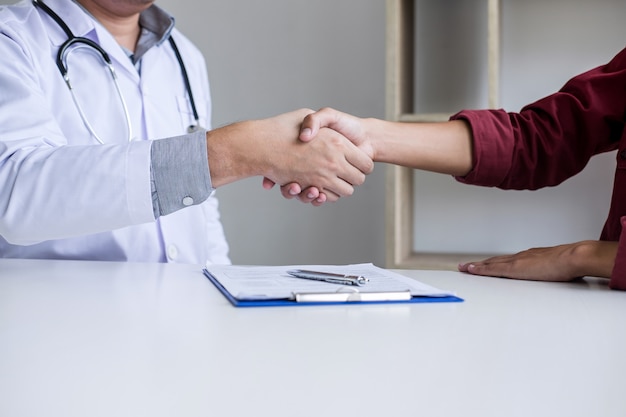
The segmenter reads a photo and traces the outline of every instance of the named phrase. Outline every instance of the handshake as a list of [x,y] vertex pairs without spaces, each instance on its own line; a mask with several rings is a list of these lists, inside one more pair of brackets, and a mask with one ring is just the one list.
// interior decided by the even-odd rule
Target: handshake
[[315,205],[336,201],[341,197],[353,194],[354,187],[364,183],[366,175],[372,173],[374,166],[374,150],[365,133],[365,120],[328,108],[315,112],[305,109],[290,112],[266,119],[240,122],[207,132],[209,166],[213,185],[217,187],[251,176],[262,176],[264,188],[269,189],[276,185],[280,185],[282,195],[286,198],[297,198],[301,201]]

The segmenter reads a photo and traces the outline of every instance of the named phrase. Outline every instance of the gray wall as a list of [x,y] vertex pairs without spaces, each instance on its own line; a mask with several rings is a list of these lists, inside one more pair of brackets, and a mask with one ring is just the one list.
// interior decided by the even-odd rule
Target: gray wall
[[[535,246],[548,246],[581,240],[598,238],[608,210],[615,166],[614,153],[594,157],[584,171],[555,188],[547,188],[536,191],[507,191],[459,184],[449,177],[421,172],[415,172],[415,202],[414,249],[424,252],[470,252],[509,253]],[[623,0],[502,0],[500,106],[511,111],[517,111],[524,105],[559,89],[570,77],[607,62],[626,45],[626,10]],[[448,13],[449,2],[422,0],[420,8],[424,15],[438,16],[438,25],[423,19],[422,29],[418,31],[418,50],[423,52],[422,64],[417,67],[426,75],[417,86],[419,107],[427,111],[442,111],[449,108],[443,98],[455,105],[452,109],[486,107],[486,53],[485,42],[486,14],[465,9],[461,19],[458,14]],[[477,6],[486,3],[482,0],[455,0],[454,3]],[[437,74],[446,74],[451,78],[433,82]],[[446,28],[444,36],[435,36],[442,26]]]
[[[385,2],[380,0],[319,0],[314,2],[299,0],[275,0],[262,2],[249,0],[226,1],[157,0],[158,4],[176,16],[178,27],[200,47],[206,57],[212,89],[214,127],[240,120],[265,117],[302,107],[317,108],[330,105],[358,115],[384,117]],[[379,164],[364,186],[358,188],[355,196],[318,208],[282,199],[277,190],[262,190],[260,177],[218,189],[222,216],[234,263],[255,264],[372,262],[384,265],[384,166]]]
[[[262,2],[250,0],[224,1],[157,0],[158,4],[176,16],[178,27],[198,45],[205,55],[209,69],[214,105],[213,122],[217,126],[245,119],[266,117],[301,107],[317,108],[328,105],[362,116],[384,117],[385,0],[274,0]],[[384,266],[384,165],[378,165],[375,171],[353,197],[319,208],[281,199],[277,190],[269,192],[262,189],[259,177],[219,189],[222,215],[234,264],[333,263],[372,262]],[[515,205],[522,215],[515,222],[531,225],[549,215],[540,228],[521,227],[522,235],[499,233],[513,218],[504,214],[501,223],[492,223],[497,213],[507,213],[500,206],[513,198],[511,194],[483,195],[484,190],[461,186],[445,176],[423,177],[416,193],[421,202],[416,215],[423,220],[414,233],[427,239],[415,243],[421,249],[453,247],[459,239],[458,225],[464,223],[478,226],[461,233],[465,236],[457,250],[477,251],[500,248],[506,240],[509,250],[523,249],[532,243],[557,242],[571,238],[596,238],[608,205],[608,189],[612,167],[610,159],[593,163],[591,173],[544,193],[515,194]],[[626,37],[623,0],[604,0],[591,2],[586,0],[503,0],[503,106],[511,110],[558,87],[569,77],[591,66],[601,64],[624,46]],[[444,12],[468,6],[466,0],[435,2],[444,7]],[[472,0],[471,4],[483,8],[484,0]],[[541,235],[525,233],[533,229],[540,229]]]

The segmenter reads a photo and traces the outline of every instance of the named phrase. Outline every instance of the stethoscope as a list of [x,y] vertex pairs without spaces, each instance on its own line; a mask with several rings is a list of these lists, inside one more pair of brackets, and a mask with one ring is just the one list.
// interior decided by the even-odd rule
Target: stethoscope
[[[81,47],[91,48],[97,52],[110,73],[122,106],[127,125],[128,139],[130,142],[134,139],[129,111],[118,82],[116,73],[111,60],[107,52],[99,45],[88,38],[75,36],[63,20],[41,0],[32,0],[34,6],[40,8],[56,22],[66,34],[68,39],[61,45],[57,53],[56,64],[60,72],[68,87],[76,107],[85,125],[91,134],[99,143],[104,144],[104,142],[95,131],[87,119],[81,106],[75,94],[68,75],[68,71],[67,58],[70,52]],[[187,131],[191,133],[199,129],[199,118],[191,88],[187,71],[178,48],[171,34],[168,39],[178,61],[187,93],[189,101],[195,122],[188,127]],[[75,48],[69,48],[75,45]]]

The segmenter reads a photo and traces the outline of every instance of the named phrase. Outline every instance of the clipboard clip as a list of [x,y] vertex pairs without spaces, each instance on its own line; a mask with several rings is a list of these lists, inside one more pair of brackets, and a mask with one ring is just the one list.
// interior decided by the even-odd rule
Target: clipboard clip
[[396,301],[403,301],[410,300],[412,297],[410,290],[389,292],[359,292],[358,289],[350,288],[351,291],[345,291],[345,289],[341,289],[336,292],[326,293],[313,293],[309,292],[299,293],[293,293],[293,298],[296,302],[300,303],[315,302],[313,303],[336,302],[373,302]]

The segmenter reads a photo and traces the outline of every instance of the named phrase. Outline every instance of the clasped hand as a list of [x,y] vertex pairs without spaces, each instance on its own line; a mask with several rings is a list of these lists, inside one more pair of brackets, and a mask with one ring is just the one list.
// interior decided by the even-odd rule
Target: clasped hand
[[[288,183],[281,184],[281,193],[286,200],[295,198],[304,203],[310,203],[315,206],[319,206],[326,202],[336,201],[342,196],[348,196],[353,193],[355,185],[361,185],[365,179],[365,174],[371,173],[373,169],[373,149],[367,145],[362,125],[357,118],[343,113],[337,112],[329,108],[325,108],[315,112],[309,112],[303,120],[300,126],[298,138],[302,144],[306,143],[310,146],[319,141],[326,141],[329,137],[350,149],[350,157],[346,153],[346,159],[358,172],[352,171],[350,177],[344,177],[342,187],[334,189],[321,186],[316,183],[306,183],[291,179]],[[263,188],[272,189],[277,182],[265,176],[263,180]],[[329,173],[336,172],[333,167],[328,166]],[[342,141],[348,140],[349,145]]]

